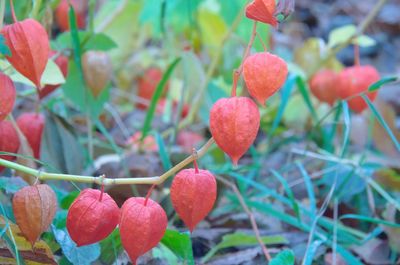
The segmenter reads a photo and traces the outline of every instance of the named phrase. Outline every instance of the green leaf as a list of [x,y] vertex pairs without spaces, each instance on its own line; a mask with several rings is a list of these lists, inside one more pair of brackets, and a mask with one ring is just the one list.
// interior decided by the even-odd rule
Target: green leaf
[[368,47],[376,45],[376,41],[372,38],[366,35],[362,35],[358,37],[352,42],[352,43],[357,45],[361,47]]
[[396,228],[400,228],[400,224],[398,224],[384,220],[376,218],[369,217],[360,215],[352,214],[344,214],[346,215],[342,215],[339,219],[354,219],[377,224],[382,224],[388,226],[394,227]]
[[295,259],[294,252],[291,250],[284,250],[279,253],[270,261],[269,265],[294,265]]
[[92,35],[84,45],[83,50],[85,51],[90,50],[107,51],[117,47],[117,45],[110,37],[103,33],[98,33],[93,35]]
[[63,90],[66,97],[72,101],[81,112],[86,112],[88,106],[92,118],[97,118],[101,114],[104,109],[104,105],[108,100],[110,96],[110,87],[104,89],[99,96],[95,98],[88,90],[85,84],[82,80],[79,73],[80,72],[75,61],[70,60],[69,65],[68,74],[66,82],[62,87]]
[[120,254],[123,250],[123,248],[120,237],[119,229],[115,229],[109,236],[100,242],[101,250],[100,260],[106,264],[112,265],[117,259]]
[[[67,31],[62,33],[58,35],[54,42],[52,42],[52,48],[56,50],[71,50],[73,49],[72,36],[71,32]],[[87,31],[79,31],[78,34],[81,48],[84,44],[84,43],[88,41],[91,36],[91,33]]]
[[[223,236],[222,241],[212,248],[202,259],[202,263],[205,263],[209,260],[220,250],[225,248],[243,246],[253,246],[258,244],[257,238],[255,236],[237,232]],[[288,244],[287,240],[281,236],[264,236],[260,238],[264,244],[272,245],[275,244]]]
[[1,33],[0,35],[0,54],[2,54],[6,56],[11,56],[11,52],[8,46],[6,45],[4,36]]
[[59,67],[53,60],[49,59],[46,65],[46,67],[41,78],[41,84],[45,84],[56,85],[65,83],[65,79],[64,76]]
[[142,140],[146,137],[151,127],[151,125],[156,109],[157,104],[162,95],[165,86],[173,71],[179,62],[180,62],[181,58],[177,58],[170,64],[167,70],[158,84],[154,93],[147,112],[142,130],[141,139]]
[[344,44],[346,42],[356,34],[357,30],[355,25],[346,25],[335,29],[330,32],[329,37],[328,46],[332,48],[338,45]]
[[394,144],[398,152],[400,152],[400,145],[398,141],[388,125],[375,107],[370,100],[366,95],[362,95],[362,97],[368,105],[374,115],[378,121],[386,131],[389,136]]
[[162,244],[167,247],[179,258],[188,263],[184,263],[186,264],[192,264],[194,265],[194,259],[193,255],[191,238],[189,233],[180,233],[177,231],[167,229],[161,241]]
[[392,77],[387,77],[383,78],[369,86],[368,91],[370,92],[375,91],[379,89],[384,85],[388,83],[395,82],[398,80],[398,77],[394,76]]
[[69,192],[64,198],[63,197],[60,203],[60,208],[67,210],[68,210],[73,201],[75,200],[80,193],[79,191],[71,191],[73,192]]
[[52,224],[52,230],[54,234],[56,240],[59,244],[65,257],[73,264],[85,265],[89,265],[100,257],[100,246],[98,243],[80,247],[77,247],[75,241],[74,243],[66,231],[67,230],[61,229],[56,229]]

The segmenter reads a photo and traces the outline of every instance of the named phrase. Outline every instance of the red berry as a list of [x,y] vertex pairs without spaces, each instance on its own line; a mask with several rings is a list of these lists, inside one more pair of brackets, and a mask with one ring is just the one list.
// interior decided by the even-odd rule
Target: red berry
[[[61,71],[64,77],[66,78],[68,73],[68,57],[64,55],[60,54],[54,59],[54,62],[57,64]],[[45,97],[49,94],[51,93],[59,87],[61,85],[45,85],[39,92],[40,99]],[[55,51],[50,51],[49,58],[50,58],[57,54]]]
[[240,158],[247,151],[254,141],[257,135],[260,123],[260,114],[257,106],[250,98],[244,97],[234,97],[230,98],[223,98],[217,101],[213,106],[210,112],[210,130],[218,146],[226,153],[230,156],[234,164],[236,164]]
[[[159,82],[160,82],[163,76],[163,72],[158,68],[154,67],[150,67],[152,68],[147,69],[144,74],[137,79],[138,88],[138,92],[137,96],[141,98],[150,102]],[[147,109],[148,105],[142,103],[138,103],[136,107],[143,110]],[[167,83],[164,89],[164,91],[168,91],[168,83]]]
[[133,264],[135,264],[138,257],[142,255],[157,245],[162,238],[166,230],[168,220],[165,212],[159,204],[149,198],[146,205],[145,203],[146,199],[141,197],[134,197],[127,200],[123,205],[121,209],[121,215],[119,227],[122,244],[124,248],[127,252]]
[[71,205],[68,211],[66,226],[69,234],[73,241],[79,246],[89,245],[100,241],[108,236],[115,228],[118,224],[120,211],[115,201],[106,193],[93,189],[84,189]]
[[[0,124],[0,151],[5,152],[13,153],[17,153],[20,145],[20,143],[18,135],[11,122],[7,121],[1,121]],[[0,155],[0,158],[5,159],[10,161],[14,160],[15,156],[4,155]],[[0,167],[0,173],[5,168],[0,166]]]
[[261,105],[265,105],[265,101],[271,96],[279,90],[284,83],[286,79],[288,72],[287,66],[285,61],[279,57],[270,53],[266,52],[254,54],[246,58],[243,65],[243,74],[246,85],[249,92],[251,96],[257,100]]
[[[70,27],[69,26],[69,7],[68,0],[62,0],[56,9],[55,14],[56,20],[59,27],[61,31],[68,31]],[[87,2],[86,0],[72,0],[70,1],[74,9],[76,15],[77,21],[77,26],[80,30],[84,28],[86,24]]]
[[16,90],[12,81],[8,76],[0,72],[0,121],[4,120],[7,116],[12,110],[15,102],[16,96]]
[[6,56],[6,58],[13,67],[24,76],[34,83],[37,88],[41,87],[40,80],[47,64],[50,47],[47,33],[44,27],[38,22],[32,19],[27,19],[4,27],[1,32],[4,35],[7,46],[10,48],[11,56]]
[[[345,99],[354,96],[363,92],[365,92],[370,100],[374,101],[377,95],[377,91],[373,92],[367,92],[367,91],[370,85],[376,82],[381,78],[378,72],[374,67],[369,65],[363,66],[354,66],[346,68],[339,74],[337,86],[338,88],[338,93],[340,98]],[[367,108],[367,104],[361,96],[357,96],[348,100],[349,107],[356,113],[360,113]]]
[[41,141],[44,127],[45,123],[45,119],[42,114],[34,113],[24,113],[18,117],[17,122],[18,126],[23,134],[24,134],[33,152],[34,158],[39,159],[40,157],[40,153]]
[[171,187],[171,199],[174,208],[191,232],[192,232],[198,223],[205,218],[212,209],[216,199],[217,193],[217,185],[215,177],[209,171],[205,170],[186,169],[179,172],[174,178]]
[[334,71],[328,70],[321,70],[314,75],[310,81],[310,89],[314,96],[319,100],[327,103],[332,106],[338,97],[337,88],[337,79],[338,75]]

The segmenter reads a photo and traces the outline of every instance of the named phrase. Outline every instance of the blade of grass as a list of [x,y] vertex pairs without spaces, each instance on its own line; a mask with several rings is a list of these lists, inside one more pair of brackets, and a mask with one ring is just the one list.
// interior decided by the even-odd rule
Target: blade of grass
[[368,91],[370,92],[375,91],[379,89],[384,85],[388,83],[395,82],[398,80],[398,77],[394,76],[392,77],[387,77],[383,78],[369,86]]
[[85,99],[86,111],[87,134],[88,140],[88,150],[90,162],[91,164],[93,161],[93,132],[92,121],[90,115],[91,111],[90,110],[90,106],[88,102],[88,91],[85,85],[85,79],[84,79],[82,63],[81,58],[82,55],[78,30],[76,16],[73,6],[69,3],[69,23],[71,32],[73,52],[73,57],[76,65],[78,69],[79,78],[83,86]]
[[296,81],[296,77],[292,75],[290,75],[281,90],[281,103],[280,103],[278,111],[272,124],[271,128],[269,132],[268,138],[271,138],[273,134],[277,128],[283,116],[285,108],[286,108],[288,102],[295,83]]
[[161,80],[158,84],[152,98],[147,112],[142,130],[141,139],[141,141],[143,141],[145,137],[146,137],[150,130],[152,121],[154,116],[157,104],[162,95],[164,87],[171,75],[173,71],[178,64],[181,60],[181,58],[176,58],[169,66],[167,70],[164,74]]
[[311,265],[314,257],[318,248],[326,241],[320,240],[315,240],[310,246],[303,260],[302,265]]
[[378,111],[367,96],[366,95],[362,95],[362,97],[367,104],[378,121],[386,131],[389,136],[393,142],[398,152],[400,152],[400,145],[397,139],[396,138],[388,125]]
[[285,178],[276,171],[275,170],[271,170],[271,172],[281,183],[284,188],[287,195],[292,204],[292,208],[299,222],[302,222],[301,219],[299,208],[299,206],[296,200],[295,199],[293,192],[289,186]]
[[312,218],[315,218],[316,214],[316,200],[314,191],[311,179],[310,177],[303,166],[299,161],[296,161],[296,165],[298,168],[302,176],[303,176],[307,191],[310,203],[310,209],[312,216]]
[[172,164],[170,160],[169,155],[167,152],[164,141],[161,136],[158,132],[153,132],[153,134],[156,140],[158,146],[158,150],[161,160],[164,170],[166,171],[172,168]]
[[346,215],[342,215],[339,219],[354,219],[358,220],[372,223],[377,224],[382,224],[388,226],[394,227],[396,228],[400,228],[400,224],[398,224],[384,220],[376,218],[369,217],[361,215],[353,214],[344,214]]
[[318,117],[316,113],[315,109],[310,98],[309,93],[307,89],[307,86],[303,79],[299,76],[297,76],[296,81],[298,88],[302,96],[303,97],[308,108],[314,121],[316,122],[318,121]]
[[349,144],[350,128],[351,128],[350,119],[350,113],[349,109],[348,104],[346,101],[342,101],[341,103],[343,112],[344,126],[343,139],[342,150],[340,156],[342,159],[345,155],[346,151]]
[[394,205],[399,212],[400,210],[400,205],[399,201],[395,199],[386,192],[376,181],[370,178],[368,178],[367,181],[369,185],[379,193],[382,197],[386,199],[387,202]]

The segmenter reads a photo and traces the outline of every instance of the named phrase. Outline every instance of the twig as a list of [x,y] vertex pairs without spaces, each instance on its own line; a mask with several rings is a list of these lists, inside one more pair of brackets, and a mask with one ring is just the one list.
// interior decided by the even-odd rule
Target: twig
[[250,220],[251,225],[254,232],[257,240],[262,249],[263,252],[268,262],[272,259],[269,253],[268,249],[263,242],[261,238],[259,230],[253,214],[249,208],[248,207],[243,198],[235,184],[221,177],[217,176],[216,177],[217,179],[227,186],[231,188],[236,195],[239,201],[239,202],[248,216]]
[[49,173],[44,172],[13,162],[0,158],[0,165],[37,177],[40,180],[61,180],[78,182],[85,183],[95,183],[100,185],[103,184],[106,186],[109,185],[120,185],[143,184],[160,184],[168,178],[183,168],[187,165],[193,162],[194,158],[199,158],[205,155],[208,150],[214,143],[214,139],[210,138],[206,144],[198,151],[196,157],[192,155],[189,156],[185,159],[163,174],[157,177],[133,178],[106,178],[90,176],[74,175],[65,174]]

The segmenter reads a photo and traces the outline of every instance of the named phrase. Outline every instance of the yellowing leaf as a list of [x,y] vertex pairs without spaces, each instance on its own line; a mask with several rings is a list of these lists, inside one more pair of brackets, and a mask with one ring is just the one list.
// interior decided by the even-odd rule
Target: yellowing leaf
[[[316,38],[309,38],[303,45],[295,50],[294,55],[294,60],[302,69],[308,76],[318,67],[318,68],[322,67],[320,65],[322,59],[325,58],[328,49],[325,43],[322,39]],[[344,67],[336,58],[337,57],[333,57],[327,61],[323,67],[325,69],[329,69],[338,72]]]
[[6,233],[3,236],[4,240],[0,240],[0,264],[17,264],[13,254],[15,247],[11,238],[13,237],[17,248],[26,265],[56,264],[57,264],[53,256],[52,252],[50,248],[44,241],[40,240],[36,242],[34,246],[34,250],[32,250],[31,244],[25,238],[22,234],[18,226],[11,222],[3,216],[0,215],[0,230],[7,229]]
[[198,18],[200,29],[202,34],[202,38],[206,45],[216,47],[222,43],[224,36],[227,31],[227,27],[222,17],[216,13],[210,11],[204,8],[199,10]]
[[335,46],[343,44],[355,35],[357,31],[355,25],[346,25],[335,29],[330,32],[329,37],[328,46],[331,47],[335,47]]
[[375,173],[375,178],[378,183],[382,184],[385,188],[396,191],[400,191],[400,172],[397,171],[393,169],[381,169]]

